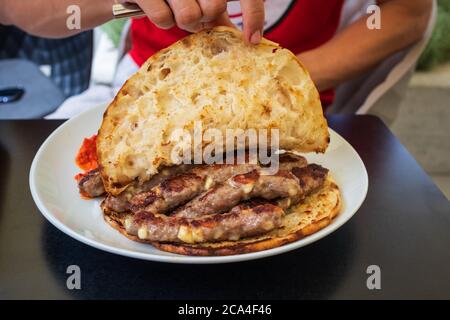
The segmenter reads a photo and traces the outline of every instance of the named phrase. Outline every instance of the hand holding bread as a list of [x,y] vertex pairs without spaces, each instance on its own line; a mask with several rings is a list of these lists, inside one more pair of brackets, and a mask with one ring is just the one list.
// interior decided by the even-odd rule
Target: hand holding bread
[[[190,32],[197,32],[203,29],[221,25],[228,26],[233,26],[227,14],[227,0],[170,0],[166,1],[160,0],[121,0],[120,3],[135,3],[139,5],[148,17],[154,24],[163,29],[168,29],[176,25],[180,28]],[[254,44],[258,44],[261,40],[265,16],[263,0],[240,0],[241,7],[244,20],[244,39],[248,42]]]

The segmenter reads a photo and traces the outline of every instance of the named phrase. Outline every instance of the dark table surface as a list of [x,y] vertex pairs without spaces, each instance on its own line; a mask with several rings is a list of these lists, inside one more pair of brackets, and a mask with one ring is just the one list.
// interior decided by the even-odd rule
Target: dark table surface
[[[219,265],[174,265],[136,260],[103,252],[83,244],[63,234],[44,219],[33,202],[29,189],[28,178],[31,162],[39,146],[61,122],[53,121],[0,121],[0,163],[3,174],[0,184],[0,299],[28,298],[75,299],[86,298],[211,299],[217,298],[230,299],[311,299],[450,298],[450,204],[417,163],[379,119],[368,116],[330,116],[330,125],[350,142],[362,157],[369,174],[369,191],[363,206],[351,220],[331,235],[311,245],[286,254],[249,262]],[[67,277],[66,270],[69,265],[78,265],[81,269],[81,290],[69,290],[66,285]],[[381,269],[381,290],[369,290],[365,284],[369,276],[366,272],[369,265],[378,265]]]

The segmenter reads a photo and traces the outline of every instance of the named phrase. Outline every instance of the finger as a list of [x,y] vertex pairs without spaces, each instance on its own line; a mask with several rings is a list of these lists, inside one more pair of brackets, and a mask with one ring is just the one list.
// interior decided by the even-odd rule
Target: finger
[[244,28],[244,36],[246,40],[250,43],[254,44],[258,44],[261,40],[264,25],[265,15],[264,0],[240,0],[241,4],[241,8],[243,16]]
[[134,0],[141,8],[152,22],[159,27],[163,29],[167,29],[173,27],[175,23],[174,18],[172,12],[170,8],[165,1],[161,0]]
[[212,28],[216,26],[226,26],[236,28],[236,27],[231,21],[229,17],[227,12],[226,12],[222,14],[219,17],[213,21],[209,22],[203,23],[203,28]]
[[191,32],[195,32],[201,30],[201,24],[202,12],[196,0],[169,0],[168,2],[170,6],[175,17],[176,22],[179,27],[183,29]]
[[222,14],[226,12],[227,8],[227,1],[225,0],[197,0],[197,1],[199,5],[203,16],[202,18],[202,22],[210,22],[215,20],[219,18]]

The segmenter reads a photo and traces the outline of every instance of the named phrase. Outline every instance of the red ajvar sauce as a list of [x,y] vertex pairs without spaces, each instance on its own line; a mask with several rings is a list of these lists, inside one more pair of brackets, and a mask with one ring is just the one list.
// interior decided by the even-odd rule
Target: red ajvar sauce
[[97,135],[93,135],[92,137],[84,139],[82,145],[79,150],[76,156],[75,161],[77,165],[84,173],[77,174],[74,178],[78,181],[83,177],[90,171],[95,169],[98,167],[97,156],[97,151],[96,147]]

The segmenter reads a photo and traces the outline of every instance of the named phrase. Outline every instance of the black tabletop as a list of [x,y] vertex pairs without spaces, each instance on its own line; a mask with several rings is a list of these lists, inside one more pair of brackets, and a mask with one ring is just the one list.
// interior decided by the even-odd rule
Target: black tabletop
[[[311,299],[450,298],[450,204],[417,163],[379,119],[369,116],[332,116],[329,124],[350,142],[362,157],[369,174],[369,192],[363,205],[354,217],[336,232],[313,244],[285,254],[260,260],[220,265],[175,265],[137,260],[106,253],[90,247],[63,234],[44,219],[33,202],[29,189],[28,178],[31,162],[39,146],[61,122],[53,121],[0,121],[0,164],[3,172],[0,182],[0,298],[7,299],[24,298],[29,299],[54,298],[59,299],[108,298],[189,299]],[[65,272],[71,264],[81,268],[81,290],[68,290],[66,283],[69,275]],[[367,267],[375,265],[381,269],[381,290],[369,290],[367,286]]]

